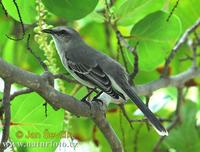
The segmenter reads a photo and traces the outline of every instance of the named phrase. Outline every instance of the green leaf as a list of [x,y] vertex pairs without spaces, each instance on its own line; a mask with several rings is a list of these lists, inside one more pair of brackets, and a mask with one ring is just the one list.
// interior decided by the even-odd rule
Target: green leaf
[[158,79],[160,75],[159,74],[158,72],[154,70],[155,71],[147,71],[149,72],[145,71],[139,71],[134,81],[138,84],[144,84],[152,81]]
[[[132,29],[131,34],[134,38],[130,40],[130,44],[134,47],[138,41],[139,43],[137,50],[139,58],[139,68],[140,70],[149,71],[154,69],[160,64],[164,61],[169,52],[171,51],[181,32],[181,25],[179,20],[177,16],[172,16],[169,22],[166,21],[167,18],[169,14],[161,11],[158,11],[147,16],[136,24]],[[132,65],[133,63],[133,57],[131,53],[129,53],[128,58]]]
[[[12,29],[13,23],[11,21],[4,19],[6,18],[1,18],[0,21],[1,25],[0,23],[0,34],[1,32],[0,41],[0,45],[4,45],[6,40],[7,40],[6,34],[7,35],[9,35],[9,33]],[[0,52],[2,51],[1,49]]]
[[[99,51],[109,55],[111,56],[115,53],[111,50],[113,49],[108,48],[107,41],[106,39],[109,38],[106,34],[104,24],[92,22],[90,22],[81,29],[80,32],[81,35],[88,44],[93,47]],[[114,33],[110,31],[110,39],[112,40],[113,36],[115,39],[115,37]],[[113,43],[109,44],[111,45],[110,48],[114,47]],[[98,37],[97,35],[98,32]]]
[[199,138],[197,129],[195,125],[196,121],[197,106],[196,104],[189,101],[184,105],[183,110],[181,115],[182,121],[181,125],[176,127],[176,128],[171,131],[168,137],[166,137],[165,143],[169,148],[173,148],[176,149],[177,152],[199,152],[200,146],[200,138]]
[[105,16],[104,18],[103,14],[95,12],[94,10],[93,12],[88,15],[85,17],[79,20],[78,23],[81,25],[79,26],[84,26],[92,22],[95,23],[95,22],[100,23],[104,23],[105,19]]
[[81,141],[88,141],[92,139],[92,129],[93,131],[94,124],[91,119],[80,117],[82,118],[72,117],[74,118],[70,119],[70,134]]
[[[125,150],[123,150],[128,152],[131,151],[137,146],[138,150],[138,152],[148,152],[152,151],[153,147],[156,142],[156,141],[159,136],[153,128],[152,128],[148,131],[147,127],[146,127],[145,123],[133,123],[133,125],[134,129],[131,128],[127,120],[126,119],[120,111],[121,110],[117,110],[106,114],[106,118],[111,125],[115,131],[120,140],[124,145]],[[111,152],[110,146],[109,145],[102,133],[98,129],[95,135],[95,138],[96,136],[98,140],[100,145],[103,152]],[[132,105],[134,104],[126,104],[125,109],[126,107],[126,111],[130,119],[138,119],[143,118],[140,116],[134,116],[133,118],[133,112],[135,109],[137,107]],[[136,135],[139,128],[140,128],[140,130],[138,136]],[[137,143],[136,145],[135,143],[136,138],[138,138]]]
[[65,18],[69,21],[70,20],[74,20],[82,18],[94,10],[98,2],[98,0],[64,0],[54,1],[56,0],[42,0],[42,1],[48,10],[56,15],[60,17],[64,17]]
[[12,40],[8,39],[6,40],[8,41],[5,41],[3,52],[2,54],[2,58],[3,58],[8,62],[12,64],[14,63],[14,54],[13,56],[14,52],[13,54],[16,44],[16,42]]
[[187,70],[191,65],[191,63],[192,65],[191,60],[180,61],[180,59],[182,59],[186,57],[188,54],[188,56],[192,56],[192,51],[190,47],[185,43],[185,44],[182,45],[182,46],[176,54],[174,58],[171,63],[172,75],[174,75],[182,72]]
[[0,99],[4,98],[3,97],[3,94],[0,90]]
[[[174,14],[176,14],[180,19],[182,23],[183,27],[183,32],[188,28],[195,23],[195,22],[200,16],[200,11],[199,7],[200,5],[200,1],[198,0],[184,0],[180,2],[179,1],[178,7],[175,9]],[[169,11],[171,11],[175,4],[176,4],[177,0],[170,0],[170,4]]]
[[164,0],[127,0],[118,8],[120,9],[115,9],[115,11],[114,11],[118,19],[119,19],[118,22],[119,25],[129,25],[133,24],[137,22],[141,19],[145,17],[147,15],[151,13],[162,9],[164,2]]
[[[24,23],[29,24],[33,23],[35,22],[37,13],[35,7],[36,7],[35,4],[35,0],[17,0],[16,2],[19,8],[20,14]],[[19,21],[19,18],[17,10],[13,2],[13,0],[2,0],[2,2],[8,12],[10,16],[14,18],[15,20]]]
[[[45,110],[43,104],[45,102],[40,96],[35,93],[33,93],[26,95],[22,95],[16,98],[12,101],[11,107],[11,111],[12,117],[11,122],[10,135],[11,141],[16,142],[52,142],[59,143],[60,139],[61,139],[63,134],[65,135],[63,131],[63,127],[64,111],[62,110],[56,111],[51,108],[53,107],[47,106],[47,118],[45,115]],[[45,147],[45,150],[50,151],[56,150],[56,146],[48,146],[50,147]],[[38,147],[37,151],[44,151],[44,147]],[[34,151],[34,147],[30,148],[28,147],[29,151]],[[51,134],[53,135],[51,136],[47,136]],[[62,135],[60,134],[63,133]]]

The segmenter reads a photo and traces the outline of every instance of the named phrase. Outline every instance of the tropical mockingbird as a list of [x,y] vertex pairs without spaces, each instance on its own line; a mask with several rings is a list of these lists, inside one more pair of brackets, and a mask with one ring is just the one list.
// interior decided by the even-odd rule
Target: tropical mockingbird
[[125,101],[130,98],[144,114],[152,125],[160,135],[168,135],[167,131],[160,122],[150,110],[142,101],[134,91],[130,84],[128,83],[128,79],[127,74],[122,66],[117,62],[105,54],[101,53],[84,42],[78,32],[71,28],[67,27],[60,26],[52,29],[44,29],[43,32],[51,34],[53,38],[57,51],[64,66],[73,77],[81,83],[86,86],[90,88],[97,88],[112,97],[116,103],[121,103]]

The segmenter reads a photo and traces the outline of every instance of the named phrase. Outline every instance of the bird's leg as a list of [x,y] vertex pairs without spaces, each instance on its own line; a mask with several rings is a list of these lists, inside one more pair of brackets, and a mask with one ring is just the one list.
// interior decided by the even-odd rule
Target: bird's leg
[[96,88],[92,88],[88,93],[87,95],[86,93],[86,97],[85,95],[81,100],[82,102],[86,102],[88,97],[96,90]]
[[91,106],[90,102],[87,101],[87,99],[95,90],[96,92],[96,88],[92,88],[85,97],[82,98],[81,101],[87,104],[90,108],[91,110]]
[[95,101],[102,104],[103,106],[103,101],[97,98],[103,93],[103,91],[99,91],[101,92],[98,92],[96,96],[91,100],[94,101]]
[[102,91],[98,92],[97,95],[92,99],[96,99],[104,92]]

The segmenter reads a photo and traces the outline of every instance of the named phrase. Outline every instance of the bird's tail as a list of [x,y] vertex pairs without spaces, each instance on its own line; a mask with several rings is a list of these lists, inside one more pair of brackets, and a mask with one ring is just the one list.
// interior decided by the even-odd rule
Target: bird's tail
[[158,132],[159,135],[163,136],[167,136],[168,134],[168,132],[167,131],[156,117],[150,110],[142,101],[134,91],[131,87],[127,87],[126,85],[123,90],[127,95],[137,106],[143,113],[147,118],[152,125],[154,129]]

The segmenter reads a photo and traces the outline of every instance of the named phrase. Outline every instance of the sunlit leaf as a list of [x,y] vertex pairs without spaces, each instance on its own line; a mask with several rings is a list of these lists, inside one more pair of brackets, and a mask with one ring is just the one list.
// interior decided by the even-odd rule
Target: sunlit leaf
[[3,95],[3,94],[0,90],[0,99],[2,99]]
[[[63,125],[64,111],[62,110],[56,111],[51,108],[53,107],[48,106],[47,109],[47,118],[45,115],[45,110],[43,104],[45,101],[38,95],[34,93],[31,93],[31,94],[19,96],[12,101],[11,109],[12,115],[10,133],[11,141],[16,142],[50,142],[55,143],[55,142],[59,143],[59,141],[62,137],[64,135],[63,132]],[[48,146],[50,147],[45,147],[46,151],[47,149],[51,150],[56,149],[57,146]],[[45,149],[41,147],[37,147],[41,152]],[[33,146],[32,148],[28,147],[30,152],[31,151],[35,151],[34,150]]]
[[[184,1],[180,1],[177,7],[174,12],[174,14],[178,15],[182,23],[183,29],[183,31],[195,23],[196,20],[199,19],[200,15],[200,11],[199,7],[200,5],[200,1],[198,0],[182,0]],[[169,10],[173,10],[172,9],[176,3],[178,1],[176,0],[170,0],[170,5]]]
[[147,15],[158,10],[161,10],[163,6],[164,2],[164,0],[127,0],[119,7],[120,8],[115,10],[115,13],[118,19],[118,24],[121,25],[130,25],[135,23]]
[[91,119],[85,118],[75,118],[75,117],[71,119],[70,122],[70,126],[71,126],[70,130],[70,134],[75,138],[81,141],[88,141],[92,139],[92,133],[93,135],[92,131],[94,126],[94,124]]
[[[181,25],[179,20],[176,16],[172,16],[169,22],[166,21],[168,15],[169,14],[161,11],[158,11],[147,16],[135,25],[132,29],[131,34],[134,38],[130,40],[131,44],[134,47],[138,41],[139,43],[137,50],[139,57],[139,69],[142,70],[146,71],[155,69],[156,67],[164,61],[166,57],[173,47],[175,43],[180,35],[181,31]],[[133,58],[131,54],[127,57],[129,57],[129,61],[133,64]]]
[[[12,28],[13,24],[11,21],[7,20],[4,18],[0,18],[0,34],[1,32],[0,41],[0,45],[2,45],[2,47],[5,43],[5,42],[8,38],[7,39],[6,35],[9,35]],[[0,52],[2,51],[1,49]]]
[[188,103],[184,105],[182,113],[182,123],[170,132],[170,136],[167,137],[165,141],[166,146],[170,147],[168,148],[173,148],[177,150],[177,151],[186,152],[191,152],[189,151],[195,152],[199,152],[200,144],[200,137],[198,136],[198,132],[195,126],[196,122],[196,118],[197,108],[196,104],[191,102],[188,102]]
[[54,1],[56,0],[42,0],[42,1],[49,11],[60,17],[63,17],[67,19],[68,20],[74,20],[79,19],[85,16],[91,12],[93,11],[96,6],[98,2],[98,0],[64,0]]
[[[24,23],[29,24],[34,23],[36,19],[37,12],[36,11],[35,0],[17,0],[16,2],[20,12],[20,14]],[[13,0],[2,0],[3,4],[8,12],[10,16],[12,16],[15,20],[19,21],[19,18],[17,10],[13,2]]]
[[[119,137],[121,141],[124,145],[123,145],[126,150],[127,151],[131,151],[136,147],[137,147],[139,152],[153,151],[152,150],[154,145],[159,136],[153,128],[149,129],[151,130],[149,132],[145,124],[146,123],[139,124],[141,123],[133,123],[133,127],[134,127],[132,130],[128,122],[125,118],[122,113],[120,115],[120,110],[118,109],[117,111],[113,112],[107,113],[106,117],[109,122],[113,128],[116,132],[117,136]],[[111,152],[110,146],[108,144],[105,138],[102,133],[98,130],[96,134],[95,134],[97,138],[99,141],[102,151],[109,152]],[[128,104],[127,106],[126,104],[126,110],[130,119],[139,119],[142,117],[134,116],[132,114],[136,107],[132,104]],[[136,139],[134,138],[138,138],[137,140],[137,144],[133,144],[133,143]],[[139,133],[137,133],[139,128]],[[147,143],[148,141],[148,145]]]

